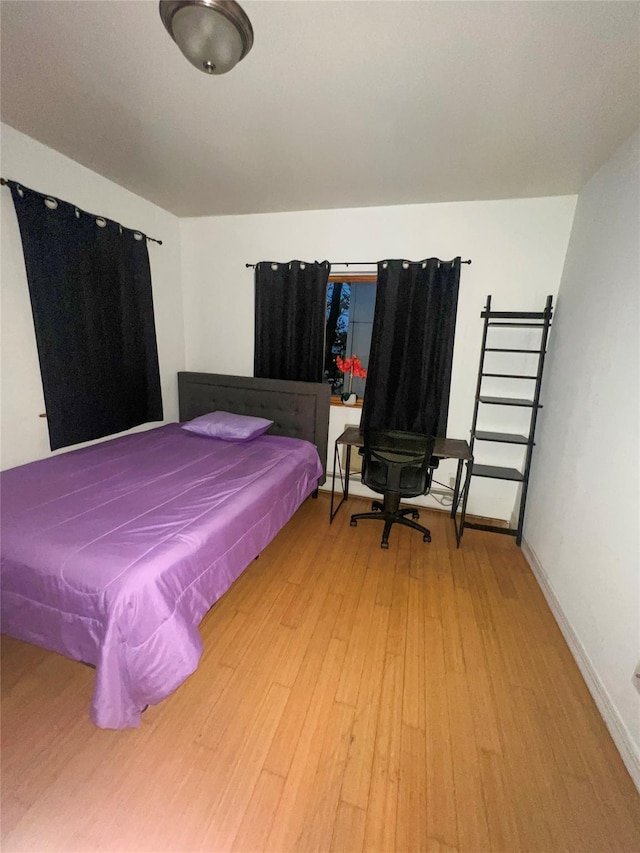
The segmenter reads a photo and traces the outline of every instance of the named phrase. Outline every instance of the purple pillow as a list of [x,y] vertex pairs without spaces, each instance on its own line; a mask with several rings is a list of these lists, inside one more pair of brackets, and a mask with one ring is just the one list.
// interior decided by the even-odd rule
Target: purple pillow
[[274,421],[262,418],[235,414],[223,411],[216,411],[196,418],[182,425],[182,429],[201,435],[225,440],[248,441],[256,438],[266,432]]

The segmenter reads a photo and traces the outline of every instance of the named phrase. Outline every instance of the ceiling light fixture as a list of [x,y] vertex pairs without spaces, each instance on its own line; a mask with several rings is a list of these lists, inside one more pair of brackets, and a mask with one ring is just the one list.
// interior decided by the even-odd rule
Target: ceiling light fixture
[[160,16],[166,29],[190,63],[205,73],[219,75],[230,71],[250,50],[253,44],[253,30],[248,16],[234,0],[160,0],[159,5]]

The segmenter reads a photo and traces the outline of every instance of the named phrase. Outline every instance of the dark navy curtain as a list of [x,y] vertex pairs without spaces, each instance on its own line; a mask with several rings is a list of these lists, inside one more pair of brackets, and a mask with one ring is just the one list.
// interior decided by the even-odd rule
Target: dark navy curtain
[[67,202],[51,199],[10,181],[10,186],[20,228],[38,350],[51,446],[51,450],[106,436],[163,417],[147,240],[141,233],[126,229],[115,222],[85,213]]
[[295,260],[287,263],[263,262],[257,264],[255,272],[255,332],[254,377],[317,382],[323,382],[324,363],[326,296],[330,266],[328,262],[306,263]]
[[437,436],[446,435],[460,270],[460,257],[450,262],[432,258],[418,263],[392,259],[379,262],[376,298],[368,373],[363,405],[362,426],[369,429],[395,429]]

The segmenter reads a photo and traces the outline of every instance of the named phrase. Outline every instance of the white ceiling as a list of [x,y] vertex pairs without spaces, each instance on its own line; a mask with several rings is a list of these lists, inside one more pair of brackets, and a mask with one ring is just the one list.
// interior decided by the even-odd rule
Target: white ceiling
[[162,28],[156,0],[3,0],[0,6],[2,30],[2,120],[181,217],[185,216],[574,194],[640,123],[640,4],[636,2],[488,2],[269,0],[242,3],[254,26],[255,44],[249,55],[226,76],[210,77],[190,66]]

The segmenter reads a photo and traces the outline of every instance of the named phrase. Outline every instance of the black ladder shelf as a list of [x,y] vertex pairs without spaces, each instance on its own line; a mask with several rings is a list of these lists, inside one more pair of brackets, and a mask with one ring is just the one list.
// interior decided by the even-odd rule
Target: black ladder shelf
[[[489,295],[483,312],[484,324],[471,434],[470,446],[472,459],[475,441],[519,445],[526,449],[523,471],[513,468],[467,462],[471,467],[469,485],[464,495],[460,528],[462,536],[465,527],[515,536],[517,545],[521,544],[525,510],[538,410],[543,407],[539,404],[545,355],[552,316],[552,296],[548,295],[544,312],[503,312],[491,310],[491,296]],[[466,510],[469,491],[475,477],[517,482],[521,484],[517,527],[512,528],[466,521]],[[531,409],[528,435],[522,435],[478,429],[478,416],[482,406],[513,406]],[[485,356],[486,352],[538,354],[536,373],[489,373],[484,371]],[[538,349],[506,347],[495,345],[488,346],[489,331],[492,327],[538,329],[542,332]],[[524,388],[532,388],[525,383],[534,383],[533,393],[525,397],[504,397],[488,396],[482,393],[482,383],[484,377],[516,379],[522,380]]]

